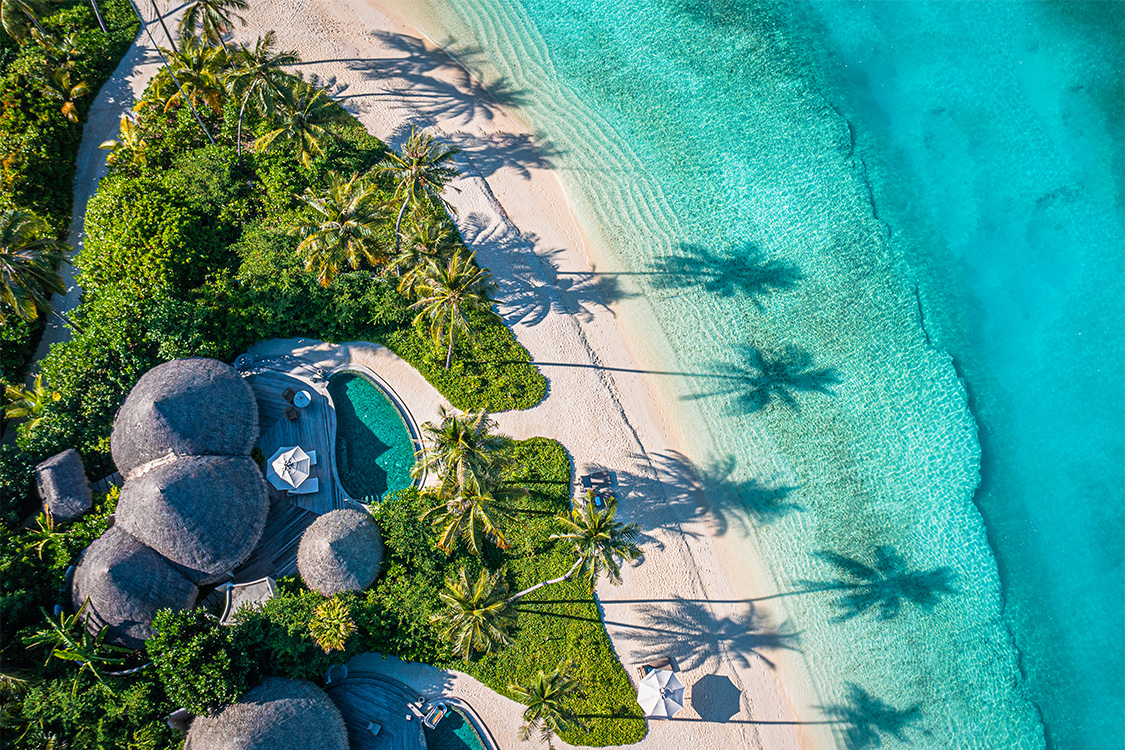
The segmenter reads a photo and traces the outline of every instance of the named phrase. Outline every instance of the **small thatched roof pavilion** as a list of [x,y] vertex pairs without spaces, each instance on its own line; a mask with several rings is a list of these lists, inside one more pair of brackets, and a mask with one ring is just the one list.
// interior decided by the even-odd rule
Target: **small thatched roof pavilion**
[[135,649],[141,648],[145,640],[153,634],[151,625],[156,613],[163,608],[181,610],[193,607],[198,595],[197,587],[158,554],[138,541],[116,524],[96,540],[85,550],[75,571],[72,592],[75,612],[89,600],[84,615],[88,630],[95,633],[105,626],[107,642]]
[[325,596],[331,596],[344,591],[356,591],[366,589],[377,577],[383,556],[383,544],[379,528],[369,513],[360,510],[342,509],[324,514],[304,531],[298,548],[298,569],[306,585]]
[[249,455],[258,437],[257,405],[251,389],[234,368],[217,360],[204,358],[187,358],[164,363],[146,372],[133,388],[116,416],[111,438],[111,449],[114,462],[124,477],[137,467],[172,453],[178,455]]
[[259,542],[269,511],[269,502],[265,481],[257,465],[249,457],[205,456],[180,456],[166,462],[155,462],[131,477],[124,485],[116,511],[116,523],[122,528],[181,568],[185,575],[198,584],[211,583],[222,579],[247,559]]
[[67,522],[80,517],[92,508],[92,496],[81,458],[75,449],[71,448],[55,455],[37,465],[36,470],[36,480],[38,492],[45,509],[56,522]]
[[308,681],[276,678],[268,678],[241,698],[212,716],[203,715],[194,719],[188,732],[185,750],[349,750],[347,730],[340,712],[325,692]]

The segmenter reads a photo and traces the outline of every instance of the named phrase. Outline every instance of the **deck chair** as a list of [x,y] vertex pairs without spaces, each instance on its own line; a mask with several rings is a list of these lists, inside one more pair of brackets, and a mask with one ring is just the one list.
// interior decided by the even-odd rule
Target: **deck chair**
[[298,487],[287,491],[291,495],[313,494],[319,491],[319,483],[318,478],[308,478]]
[[316,465],[317,461],[317,456],[316,451],[311,450],[306,452],[309,458],[309,462],[310,466]]

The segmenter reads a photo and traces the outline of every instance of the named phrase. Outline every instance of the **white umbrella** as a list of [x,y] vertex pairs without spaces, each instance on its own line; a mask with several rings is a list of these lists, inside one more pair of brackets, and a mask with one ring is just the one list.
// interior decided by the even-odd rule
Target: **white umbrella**
[[279,452],[273,460],[271,466],[278,477],[294,488],[299,487],[310,475],[310,469],[309,456],[298,446]]
[[683,708],[685,687],[671,670],[661,669],[656,669],[649,672],[639,683],[637,702],[645,713],[646,718],[670,718]]

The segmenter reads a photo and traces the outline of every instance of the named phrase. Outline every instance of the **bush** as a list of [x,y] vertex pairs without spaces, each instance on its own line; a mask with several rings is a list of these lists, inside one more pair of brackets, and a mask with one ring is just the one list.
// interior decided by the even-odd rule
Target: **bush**
[[196,714],[208,713],[237,700],[248,688],[254,664],[244,651],[235,644],[232,630],[219,624],[214,617],[201,609],[180,612],[160,611],[153,623],[156,633],[146,642],[145,646],[165,691],[173,702]]

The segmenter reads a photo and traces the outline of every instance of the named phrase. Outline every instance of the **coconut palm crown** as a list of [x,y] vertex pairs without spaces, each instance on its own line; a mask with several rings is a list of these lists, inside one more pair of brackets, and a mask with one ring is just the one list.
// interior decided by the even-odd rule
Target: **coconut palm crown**
[[520,740],[525,741],[536,735],[552,749],[553,739],[558,733],[574,729],[586,729],[575,713],[567,704],[576,691],[577,685],[570,673],[572,662],[564,661],[547,673],[540,670],[530,683],[509,685],[511,692],[527,706],[523,714],[524,722],[519,731]]
[[416,463],[412,471],[414,478],[433,472],[439,477],[438,497],[448,498],[479,491],[498,481],[499,476],[508,463],[506,451],[512,443],[509,437],[494,432],[497,425],[484,410],[463,415],[442,406],[440,413],[441,420],[438,424],[424,423],[422,427],[424,446],[416,455]]
[[395,182],[395,199],[400,205],[395,224],[396,255],[400,244],[400,228],[405,211],[410,206],[418,207],[427,197],[453,210],[441,194],[444,188],[458,176],[457,170],[449,164],[460,149],[445,147],[424,131],[419,131],[412,127],[410,136],[399,152],[389,151],[384,162],[376,169],[379,173],[389,175]]
[[502,578],[502,572],[481,571],[475,582],[470,582],[463,567],[458,574],[447,579],[439,597],[445,605],[444,610],[434,615],[431,620],[442,627],[442,637],[450,642],[454,654],[468,659],[473,652],[487,653],[498,647],[510,643],[508,632],[515,623],[515,615],[507,604],[508,587]]
[[260,113],[269,118],[275,115],[275,100],[282,95],[283,89],[289,83],[288,76],[283,69],[301,62],[298,53],[294,51],[276,51],[275,31],[271,30],[262,37],[258,38],[253,47],[238,47],[230,56],[231,68],[224,80],[228,89],[240,102],[236,141],[238,157],[241,157],[242,141],[242,127],[247,106],[253,105]]
[[364,265],[375,266],[385,261],[385,255],[379,251],[376,241],[377,226],[383,215],[373,187],[356,174],[346,180],[336,173],[330,173],[328,187],[322,190],[310,189],[298,198],[315,211],[317,223],[299,227],[294,231],[303,238],[297,252],[304,254],[306,270],[315,273],[321,286],[328,286],[341,269],[347,266],[354,270]]
[[307,169],[311,167],[312,161],[324,154],[323,142],[334,135],[325,127],[333,123],[346,122],[349,116],[345,111],[331,100],[323,90],[307,82],[300,81],[279,90],[277,127],[259,138],[254,145],[259,149],[284,148],[297,152],[300,163]]
[[36,320],[40,313],[50,310],[50,295],[66,293],[65,286],[57,270],[70,246],[51,237],[46,222],[27,210],[10,209],[0,213],[0,324],[5,323],[9,312],[27,321]]
[[247,0],[193,0],[188,5],[180,21],[177,31],[181,37],[193,36],[199,28],[203,39],[213,44],[219,43],[226,51],[227,47],[222,34],[231,29],[236,21],[244,24],[245,20],[236,12],[247,10],[249,6]]
[[465,258],[459,249],[444,262],[429,264],[422,280],[417,283],[416,291],[420,298],[410,307],[419,311],[414,320],[416,325],[425,319],[429,319],[429,332],[436,346],[446,342],[445,370],[449,369],[457,332],[467,335],[472,334],[471,314],[491,312],[491,296],[497,288],[491,280],[491,272],[476,265],[474,253]]
[[554,534],[550,538],[571,542],[579,563],[578,572],[589,579],[592,586],[604,571],[615,585],[621,581],[620,570],[621,563],[638,559],[642,553],[636,543],[640,533],[637,523],[622,523],[616,520],[617,500],[609,500],[604,509],[597,509],[593,502],[587,502],[571,510],[570,516],[558,515],[557,520],[562,527],[562,532]]

